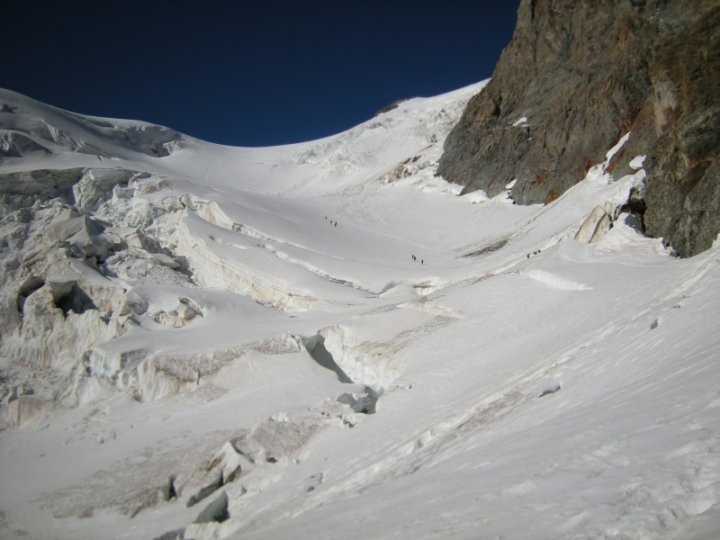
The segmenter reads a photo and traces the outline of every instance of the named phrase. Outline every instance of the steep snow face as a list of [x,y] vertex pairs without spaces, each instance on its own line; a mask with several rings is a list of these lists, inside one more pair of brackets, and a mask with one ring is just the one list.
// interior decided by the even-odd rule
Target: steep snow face
[[688,260],[674,259],[661,242],[638,234],[627,196],[644,184],[643,156],[628,156],[633,174],[616,179],[607,171],[611,156],[633,136],[625,135],[579,183],[548,206],[512,205],[511,184],[498,197],[459,196],[459,188],[434,175],[444,139],[481,83],[440,97],[410,100],[346,132],[319,141],[274,148],[226,148],[138,122],[90,118],[55,109],[7,91],[0,91],[0,337],[1,439],[0,456],[0,536],[46,538],[128,538],[311,538],[349,537],[713,538],[720,534],[720,408],[717,319],[720,314],[720,247]]
[[40,157],[60,153],[75,152],[89,155],[94,158],[130,156],[134,153],[141,153],[150,156],[167,156],[179,145],[182,138],[180,134],[167,128],[142,122],[99,118],[79,115],[51,107],[10,91],[2,90],[0,110],[0,158]]

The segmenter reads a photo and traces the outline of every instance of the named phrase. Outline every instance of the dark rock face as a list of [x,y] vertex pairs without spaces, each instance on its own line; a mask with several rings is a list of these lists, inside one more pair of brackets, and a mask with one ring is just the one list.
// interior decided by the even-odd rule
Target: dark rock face
[[720,231],[718,157],[720,137],[720,106],[717,89],[720,85],[720,0],[521,0],[514,38],[504,51],[488,86],[470,101],[460,121],[448,137],[438,173],[465,186],[465,192],[483,189],[492,197],[517,178],[511,194],[518,204],[549,203],[584,177],[590,166],[604,160],[605,152],[629,131],[631,138],[610,165],[615,177],[629,172],[628,163],[636,154],[647,154],[645,231],[652,236],[663,237],[684,257],[706,250]]
[[650,100],[654,111],[664,111],[655,115],[652,135],[656,136],[649,151],[645,222],[648,233],[653,236],[663,236],[682,255],[686,256],[698,253],[710,247],[720,231],[720,107],[720,7],[720,1],[690,3],[687,10],[695,15],[681,31],[676,32],[659,42],[654,49],[652,71],[655,75],[654,95]]

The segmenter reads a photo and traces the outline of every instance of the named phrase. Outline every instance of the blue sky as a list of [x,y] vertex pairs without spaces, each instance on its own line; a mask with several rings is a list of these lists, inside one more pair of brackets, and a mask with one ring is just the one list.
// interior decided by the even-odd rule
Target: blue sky
[[164,1],[49,1],[25,0],[4,5],[0,33],[0,85],[64,109],[100,116],[139,119],[166,125],[199,138],[223,144],[259,146],[297,142],[333,134],[364,121],[389,102],[402,98],[440,94],[489,77],[501,52],[512,36],[519,1],[342,1]]

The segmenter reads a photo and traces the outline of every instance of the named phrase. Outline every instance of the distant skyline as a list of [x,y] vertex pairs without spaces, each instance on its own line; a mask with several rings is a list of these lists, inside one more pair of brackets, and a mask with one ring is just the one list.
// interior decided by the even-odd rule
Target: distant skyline
[[61,108],[90,115],[142,120],[167,126],[201,139],[223,144],[245,146],[278,145],[314,139],[338,133],[370,118],[377,110],[398,99],[444,93],[490,77],[501,52],[511,39],[519,1],[361,2],[320,0],[304,1],[163,1],[25,1],[4,4],[0,37],[0,86]]

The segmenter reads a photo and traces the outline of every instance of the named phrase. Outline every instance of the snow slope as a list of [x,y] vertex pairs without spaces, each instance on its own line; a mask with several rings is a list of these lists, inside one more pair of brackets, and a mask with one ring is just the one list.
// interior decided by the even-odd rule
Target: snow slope
[[632,187],[643,188],[642,156],[630,156],[635,174],[615,179],[604,169],[627,135],[575,187],[547,206],[515,206],[506,193],[490,200],[479,192],[459,197],[460,188],[433,176],[445,137],[481,83],[442,96],[410,100],[348,131],[319,141],[274,148],[225,148],[141,122],[91,118],[55,109],[6,90],[0,91],[0,226],[2,275],[0,367],[4,429],[0,434],[0,538],[390,538],[715,538],[720,536],[720,336],[720,247],[684,261],[670,255],[659,240],[643,238],[622,208]]

